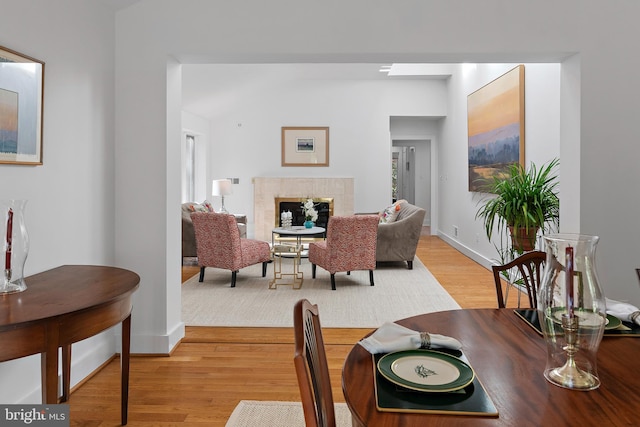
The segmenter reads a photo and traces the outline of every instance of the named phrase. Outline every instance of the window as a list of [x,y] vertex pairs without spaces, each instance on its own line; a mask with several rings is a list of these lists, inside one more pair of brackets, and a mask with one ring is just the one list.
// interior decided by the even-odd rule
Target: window
[[185,142],[185,158],[183,184],[183,201],[194,201],[195,199],[195,152],[195,137],[192,135],[186,135]]

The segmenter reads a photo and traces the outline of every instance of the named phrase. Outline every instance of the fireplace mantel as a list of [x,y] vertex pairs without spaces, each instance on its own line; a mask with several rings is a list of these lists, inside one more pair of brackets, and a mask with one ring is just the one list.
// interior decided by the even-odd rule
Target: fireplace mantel
[[317,178],[299,177],[254,177],[253,181],[254,187],[254,230],[255,238],[260,240],[271,241],[271,231],[274,227],[275,209],[275,197],[297,197],[302,198],[329,197],[334,199],[334,215],[352,215],[354,211],[354,179],[338,177]]

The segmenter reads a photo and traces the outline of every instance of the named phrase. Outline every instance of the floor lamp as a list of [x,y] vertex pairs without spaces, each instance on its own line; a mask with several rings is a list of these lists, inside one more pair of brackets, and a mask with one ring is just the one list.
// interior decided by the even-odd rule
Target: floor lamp
[[228,214],[228,212],[225,207],[224,203],[224,199],[225,195],[229,195],[232,194],[232,187],[231,180],[227,179],[222,179],[218,180],[213,180],[212,185],[212,196],[221,196],[221,207],[219,213],[223,213]]

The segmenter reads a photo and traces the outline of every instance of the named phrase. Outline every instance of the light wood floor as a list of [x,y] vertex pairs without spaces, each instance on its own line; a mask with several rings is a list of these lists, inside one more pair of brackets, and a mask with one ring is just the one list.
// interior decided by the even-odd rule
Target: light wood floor
[[[293,364],[293,328],[253,328],[187,327],[186,336],[170,356],[133,356],[131,362],[129,405],[129,426],[223,426],[239,400],[273,400],[296,401],[300,400]],[[417,255],[443,286],[463,308],[497,307],[492,273],[460,253],[437,237],[422,235]],[[115,358],[84,383],[74,389],[69,401],[71,426],[120,426],[120,400],[119,359]],[[341,389],[341,370],[344,359],[354,344],[370,330],[327,328],[323,330],[335,401],[344,401]],[[184,267],[182,281],[198,273],[198,267]]]

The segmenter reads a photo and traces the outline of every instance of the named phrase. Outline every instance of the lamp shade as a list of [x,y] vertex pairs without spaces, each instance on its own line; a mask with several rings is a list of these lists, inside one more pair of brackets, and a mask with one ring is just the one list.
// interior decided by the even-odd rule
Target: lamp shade
[[218,180],[212,180],[212,196],[223,196],[232,194],[232,187],[231,180],[227,179],[222,179]]

